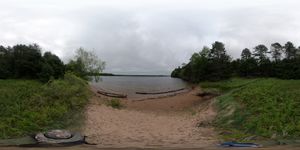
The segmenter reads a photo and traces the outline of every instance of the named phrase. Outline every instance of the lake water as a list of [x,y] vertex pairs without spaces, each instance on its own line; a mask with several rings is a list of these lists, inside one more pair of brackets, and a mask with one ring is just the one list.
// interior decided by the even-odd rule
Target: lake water
[[98,82],[93,81],[91,84],[94,87],[100,90],[117,93],[121,93],[125,94],[130,98],[147,98],[157,96],[161,96],[161,94],[157,95],[146,95],[136,94],[136,92],[158,92],[174,90],[184,88],[185,88],[189,85],[186,82],[180,79],[168,77],[151,77],[129,76],[102,76]]

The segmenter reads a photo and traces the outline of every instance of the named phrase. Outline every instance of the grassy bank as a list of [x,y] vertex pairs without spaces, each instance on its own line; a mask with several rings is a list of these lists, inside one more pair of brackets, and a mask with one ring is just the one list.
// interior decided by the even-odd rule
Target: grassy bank
[[54,80],[45,84],[32,80],[0,80],[0,119],[0,138],[8,138],[21,136],[23,135],[54,128],[64,128],[73,123],[73,117],[80,112],[88,100],[89,95],[90,95],[87,83],[79,78],[71,74],[66,74],[64,80]]
[[296,138],[300,138],[300,80],[283,80],[269,78],[265,79],[235,79],[219,82],[204,82],[199,84],[207,90],[215,90],[224,94],[217,98],[216,104],[219,111],[218,116],[215,122],[217,127],[227,132],[223,137],[232,140],[246,140],[255,135],[265,138],[283,139]]

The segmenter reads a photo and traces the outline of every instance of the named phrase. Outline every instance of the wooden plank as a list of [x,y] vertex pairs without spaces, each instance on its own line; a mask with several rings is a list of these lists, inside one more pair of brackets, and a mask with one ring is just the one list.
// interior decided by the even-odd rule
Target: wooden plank
[[168,91],[158,92],[136,92],[136,94],[141,94],[145,95],[150,94],[152,95],[157,94],[163,94],[176,92],[184,90],[186,88],[182,88],[180,89],[172,90]]
[[109,97],[122,98],[127,98],[127,95],[123,94],[112,93],[103,91],[99,91],[99,90],[96,92],[102,95],[108,96]]

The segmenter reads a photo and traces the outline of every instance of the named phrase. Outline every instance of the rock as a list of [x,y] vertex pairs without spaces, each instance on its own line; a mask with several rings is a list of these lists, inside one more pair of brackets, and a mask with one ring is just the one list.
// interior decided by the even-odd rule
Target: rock
[[275,132],[273,135],[272,133],[271,139],[276,139],[277,138],[277,134]]
[[38,141],[36,142],[44,143],[48,141],[47,137],[45,137],[43,133],[40,133],[36,134],[35,139]]
[[280,140],[276,143],[279,145],[287,145],[287,142],[283,140]]
[[257,139],[257,136],[253,135],[251,136],[247,136],[249,137],[244,138],[244,141],[253,141]]
[[49,131],[44,134],[45,136],[45,137],[53,139],[68,139],[72,137],[72,135],[69,131],[65,130],[51,130]]

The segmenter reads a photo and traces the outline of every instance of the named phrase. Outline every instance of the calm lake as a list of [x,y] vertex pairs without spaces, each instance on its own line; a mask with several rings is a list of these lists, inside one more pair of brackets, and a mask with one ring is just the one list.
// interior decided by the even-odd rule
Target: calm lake
[[133,76],[102,76],[101,78],[100,76],[100,81],[96,82],[94,81],[90,83],[91,85],[99,90],[103,90],[105,91],[119,93],[123,93],[128,95],[128,98],[149,98],[154,97],[161,96],[161,94],[157,95],[146,95],[136,94],[136,92],[157,92],[175,90],[182,88],[186,88],[188,85],[186,82],[180,79],[168,77],[153,77]]

